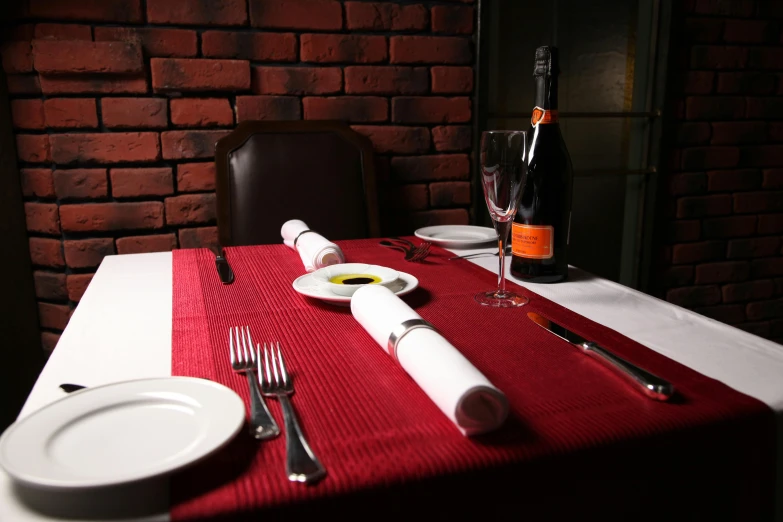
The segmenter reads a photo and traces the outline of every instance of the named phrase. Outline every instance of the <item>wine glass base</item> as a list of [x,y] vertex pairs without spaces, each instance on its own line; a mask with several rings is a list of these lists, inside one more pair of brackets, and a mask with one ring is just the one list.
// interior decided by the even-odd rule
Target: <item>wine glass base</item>
[[486,306],[503,308],[510,307],[518,307],[526,305],[529,301],[528,297],[507,291],[504,294],[494,289],[494,291],[478,293],[474,297],[475,301],[482,305]]

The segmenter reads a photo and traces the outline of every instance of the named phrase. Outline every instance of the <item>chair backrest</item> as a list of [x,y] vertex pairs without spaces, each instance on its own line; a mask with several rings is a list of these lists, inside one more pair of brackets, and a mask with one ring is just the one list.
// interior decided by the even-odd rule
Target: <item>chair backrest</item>
[[379,236],[379,226],[373,148],[369,140],[341,122],[325,121],[246,121],[239,124],[234,131],[217,142],[215,155],[218,228],[220,245],[228,246],[279,243],[281,225],[289,219],[300,219],[329,239],[353,239]]

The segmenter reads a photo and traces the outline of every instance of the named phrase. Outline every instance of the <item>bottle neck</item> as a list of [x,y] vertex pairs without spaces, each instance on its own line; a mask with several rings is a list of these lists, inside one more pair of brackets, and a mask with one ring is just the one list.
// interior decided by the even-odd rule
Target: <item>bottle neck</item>
[[535,101],[535,106],[533,110],[532,123],[535,127],[536,124],[558,124],[557,76],[551,76],[541,75],[535,77],[536,90]]

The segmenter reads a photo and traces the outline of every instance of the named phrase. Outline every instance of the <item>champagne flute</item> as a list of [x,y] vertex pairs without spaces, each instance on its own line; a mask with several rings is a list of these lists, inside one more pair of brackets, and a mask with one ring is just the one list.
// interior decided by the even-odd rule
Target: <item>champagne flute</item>
[[526,131],[487,131],[482,134],[480,155],[481,163],[481,180],[486,203],[498,236],[499,262],[498,289],[475,295],[475,300],[482,305],[497,307],[516,307],[525,305],[530,301],[527,297],[505,290],[505,253],[510,231],[525,184],[527,173],[527,150]]

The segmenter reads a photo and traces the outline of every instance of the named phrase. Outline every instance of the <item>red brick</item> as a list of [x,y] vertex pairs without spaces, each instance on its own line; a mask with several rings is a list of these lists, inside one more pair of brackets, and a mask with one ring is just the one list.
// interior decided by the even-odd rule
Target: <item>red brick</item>
[[338,68],[312,67],[253,67],[253,92],[260,94],[283,94],[302,95],[329,94],[338,93],[342,87],[342,71]]
[[775,299],[777,300],[772,300],[753,302],[748,304],[746,310],[747,316],[749,320],[759,320],[783,317],[783,299]]
[[686,104],[686,118],[690,120],[698,120],[705,119],[709,120],[720,119],[738,119],[744,117],[745,113],[745,99],[741,97],[708,96],[687,97]]
[[472,7],[466,6],[449,6],[437,5],[432,7],[431,13],[432,31],[436,33],[454,33],[471,35],[473,32],[473,27],[474,11]]
[[666,288],[679,287],[693,284],[693,275],[694,271],[692,266],[674,266],[672,267],[668,267],[661,275],[662,280]]
[[90,25],[74,24],[66,24],[40,23],[35,25],[35,39],[42,39],[69,40],[80,40],[91,41],[93,36]]
[[681,168],[685,170],[717,169],[718,168],[731,168],[737,166],[740,161],[740,150],[736,147],[718,146],[712,147],[697,147],[684,149],[682,154],[681,163]]
[[45,94],[135,94],[146,93],[148,90],[146,76],[142,75],[102,76],[104,77],[90,76],[44,76],[40,76],[40,89]]
[[745,262],[720,262],[700,265],[696,266],[695,275],[695,283],[698,284],[724,283],[745,281],[749,277],[750,269],[749,263]]
[[713,91],[714,83],[715,73],[710,71],[685,71],[684,88],[684,94],[708,94]]
[[203,163],[189,163],[177,165],[177,192],[183,192],[206,191],[215,190],[215,164],[211,162]]
[[154,28],[149,27],[141,28],[119,27],[95,27],[95,41],[116,41],[139,42],[145,55],[152,57],[192,57],[197,55],[197,35],[194,30]]
[[432,128],[432,138],[436,150],[441,151],[457,151],[466,150],[471,147],[471,136],[472,134],[470,126],[465,125],[463,126],[437,126]]
[[376,63],[385,61],[388,57],[386,40],[385,36],[345,35],[311,34],[302,34],[300,38],[300,57],[303,62],[340,63],[345,62],[358,63]]
[[108,128],[116,129],[141,128],[166,128],[168,124],[166,100],[161,98],[102,98],[101,103],[101,109],[103,124]]
[[432,93],[470,93],[473,89],[473,71],[472,67],[458,67],[436,66],[431,68],[432,80]]
[[428,208],[428,190],[426,184],[413,184],[411,185],[393,185],[384,187],[381,192],[383,199],[383,208],[394,210],[424,210]]
[[749,236],[754,234],[756,229],[756,216],[733,216],[724,218],[708,219],[703,221],[703,232],[705,238],[723,238]]
[[81,240],[65,240],[63,244],[66,262],[70,268],[93,268],[98,266],[102,261],[104,257],[115,253],[114,244],[114,240],[110,238],[92,238]]
[[192,130],[190,131],[169,131],[161,133],[161,142],[164,159],[180,159],[209,158],[214,157],[215,145],[218,140],[227,135],[231,131],[225,130]]
[[0,48],[0,53],[2,56],[3,68],[6,73],[24,73],[33,71],[33,56],[30,42],[24,41],[11,41],[3,44]]
[[430,184],[429,188],[430,192],[430,206],[435,207],[446,207],[458,205],[469,205],[471,201],[471,187],[469,182],[437,182]]
[[729,324],[737,324],[743,322],[745,319],[745,307],[742,305],[720,305],[701,308],[696,308],[695,311],[700,314],[718,321]]
[[108,196],[107,174],[106,169],[70,169],[66,170],[58,169],[53,172],[54,187],[58,198],[65,199],[99,198]]
[[714,196],[691,197],[680,198],[677,202],[677,218],[686,218],[721,215],[731,213],[732,200],[730,195],[712,195]]
[[390,41],[390,63],[403,64],[429,63],[440,64],[468,64],[473,59],[470,39],[459,37],[405,36],[391,36]]
[[702,241],[704,242],[682,244],[674,245],[672,249],[672,262],[675,264],[689,264],[708,261],[725,259],[725,242],[721,241]]
[[427,67],[400,67],[378,66],[353,66],[345,68],[345,91],[349,94],[425,94],[429,87],[429,73]]
[[783,101],[778,97],[751,97],[747,99],[746,118],[757,118],[766,120],[783,118]]
[[51,354],[54,350],[60,338],[60,333],[47,332],[45,331],[41,333],[41,341],[42,349],[47,353]]
[[166,234],[142,236],[135,236],[118,238],[116,242],[118,254],[131,254],[155,252],[163,252],[170,251],[177,248],[177,240],[174,233]]
[[454,123],[469,122],[471,118],[471,105],[470,98],[464,97],[449,98],[439,97],[394,97],[392,101],[392,121],[400,123]]
[[752,277],[757,278],[764,277],[783,276],[783,258],[779,257],[774,258],[770,258],[754,260],[752,262]]
[[723,302],[728,303],[756,300],[768,299],[772,297],[774,289],[774,284],[772,280],[755,280],[737,284],[731,284],[723,286],[722,290]]
[[749,192],[745,193],[739,193],[734,195],[734,213],[741,213],[780,212],[783,208],[783,192]]
[[34,65],[36,70],[43,74],[103,73],[110,73],[117,74],[143,72],[144,65],[140,46],[134,43],[120,42],[105,42],[34,40],[33,45]]
[[419,31],[426,29],[429,24],[429,11],[424,5],[401,5],[389,2],[345,2],[346,28],[350,30],[383,30],[404,31],[408,30]]
[[61,20],[83,20],[103,22],[142,22],[141,0],[113,0],[109,2],[102,0],[29,0],[29,12],[32,17]]
[[35,287],[36,296],[41,299],[58,300],[56,301],[68,300],[68,295],[66,285],[66,275],[61,273],[57,273],[45,271],[34,271],[33,275]]
[[284,96],[236,96],[236,112],[237,122],[248,120],[297,120],[301,119],[301,110],[299,98]]
[[768,127],[769,133],[769,137],[770,141],[778,142],[783,141],[783,122],[769,122]]
[[783,233],[783,214],[764,214],[758,216],[758,234],[779,234]]
[[55,196],[54,186],[52,178],[52,171],[49,169],[20,169],[21,186],[23,195],[27,197],[54,198]]
[[171,117],[172,123],[177,126],[194,127],[203,127],[233,125],[234,121],[234,114],[228,99],[222,98],[205,98],[201,99],[187,98],[180,99],[172,99],[170,103]]
[[28,23],[19,23],[21,16],[25,14],[21,10],[14,14],[13,22],[16,22],[12,25],[6,25],[3,37],[3,41],[30,41],[34,38],[35,30],[34,24]]
[[373,144],[376,152],[381,153],[412,154],[420,154],[428,151],[430,146],[430,136],[427,128],[420,127],[374,126],[351,126],[354,130],[368,137]]
[[694,286],[674,289],[667,291],[666,300],[676,305],[685,307],[708,306],[720,303],[720,289],[716,286]]
[[748,51],[748,57],[747,64],[748,68],[752,69],[779,70],[783,69],[783,49],[776,47],[751,47]]
[[51,139],[52,157],[53,161],[64,164],[76,162],[92,162],[103,163],[155,161],[160,159],[160,146],[157,133],[147,132],[129,133],[66,134],[52,135]]
[[678,243],[694,241],[698,240],[700,237],[701,229],[700,220],[679,220],[668,223],[666,239],[668,243]]
[[754,14],[755,8],[755,2],[744,0],[733,0],[729,1],[721,0],[694,0],[686,3],[686,9],[691,12],[699,14],[710,15],[732,16],[749,17]]
[[27,230],[30,231],[53,235],[60,235],[60,220],[58,216],[58,208],[57,204],[41,203],[35,203],[29,202],[24,204],[26,219]]
[[701,145],[708,144],[712,133],[711,130],[710,124],[705,122],[686,122],[678,125],[677,130],[677,143],[682,145],[686,144],[691,145]]
[[428,226],[451,225],[467,225],[469,222],[469,216],[467,210],[463,209],[440,209],[436,210],[432,210],[413,212],[409,215],[413,227],[418,228]]
[[396,180],[404,182],[424,181],[467,180],[470,174],[470,162],[466,154],[454,154],[450,155],[437,155],[393,158],[391,163],[392,173]]
[[44,110],[47,126],[51,128],[96,128],[98,125],[98,121],[96,109],[96,103],[94,99],[71,98],[55,98],[44,101]]
[[9,94],[41,94],[41,88],[39,78],[37,74],[28,75],[16,74],[11,74],[6,76],[6,80]]
[[38,314],[40,327],[62,330],[66,327],[70,317],[71,310],[70,306],[66,305],[47,303],[42,302],[38,304]]
[[178,230],[179,240],[180,248],[209,248],[214,250],[218,246],[217,227],[203,227],[199,228],[189,228]]
[[235,60],[151,58],[152,84],[155,92],[174,91],[189,91],[244,90],[250,88],[250,67],[247,61]]
[[760,122],[716,122],[712,123],[712,144],[732,144],[762,142],[767,140],[767,123],[758,121]]
[[112,188],[112,195],[116,198],[147,196],[163,196],[172,194],[174,191],[172,169],[168,167],[160,168],[127,168],[111,169],[110,173]]
[[68,296],[71,301],[78,302],[80,301],[87,289],[89,284],[95,274],[71,274],[67,276],[66,284],[67,286]]
[[778,237],[758,237],[760,238],[736,239],[729,241],[728,246],[727,255],[727,259],[769,257],[777,254],[780,250],[781,242]]
[[11,109],[12,121],[15,128],[33,130],[43,130],[45,127],[45,123],[43,107],[43,101],[39,99],[18,99],[11,101]]
[[779,29],[775,23],[759,20],[726,20],[723,36],[724,41],[731,43],[762,43],[766,42],[777,43],[779,36]]
[[719,42],[723,31],[723,20],[708,18],[692,18],[688,17],[685,22],[686,28],[686,37],[688,42],[709,43]]
[[49,137],[48,135],[33,135],[17,134],[16,138],[17,156],[20,161],[35,163],[47,162],[51,159]]
[[166,222],[170,225],[180,225],[206,223],[216,220],[216,199],[215,194],[189,194],[166,198],[165,202],[166,210]]
[[691,53],[691,68],[696,69],[743,69],[748,59],[748,52],[747,48],[728,46],[693,46]]
[[727,170],[711,171],[707,173],[708,185],[708,190],[712,192],[726,191],[749,190],[759,188],[761,184],[761,174],[758,170],[752,169],[745,169],[741,170]]
[[718,83],[717,92],[724,94],[770,94],[774,93],[777,77],[773,74],[749,71],[743,71],[741,72],[727,72],[718,74]]
[[332,98],[320,97],[307,97],[303,99],[304,118],[310,120],[339,120],[357,122],[380,122],[388,120],[388,104],[386,98],[371,97],[341,96]]
[[129,229],[147,229],[162,228],[164,224],[163,211],[163,206],[161,202],[146,201],[146,202],[107,203],[87,204],[60,205],[60,215],[63,231],[68,232],[82,232],[109,231]]
[[201,50],[205,57],[224,58],[232,58],[246,60],[261,61],[290,62],[296,60],[297,42],[295,34],[291,33],[258,33],[219,31],[207,31],[202,34]]
[[669,178],[669,194],[674,195],[688,195],[701,194],[705,192],[707,185],[707,179],[705,173],[681,173],[673,175]]
[[298,0],[294,2],[287,0],[249,0],[250,24],[255,27],[286,29],[321,30],[342,30],[342,7],[339,2],[330,0]]
[[214,0],[195,2],[188,0],[147,0],[147,20],[151,23],[161,24],[204,25],[247,25],[247,14],[245,0]]
[[29,248],[31,260],[34,265],[59,268],[64,266],[65,262],[63,257],[62,246],[59,239],[54,239],[31,237],[29,240]]
[[744,165],[769,168],[772,167],[779,167],[783,166],[783,145],[762,145],[758,146],[746,146],[741,149],[740,160]]

